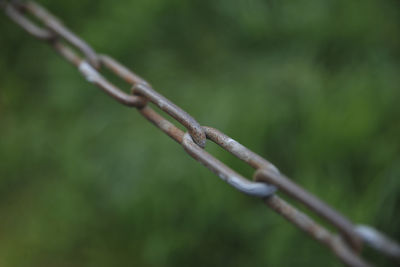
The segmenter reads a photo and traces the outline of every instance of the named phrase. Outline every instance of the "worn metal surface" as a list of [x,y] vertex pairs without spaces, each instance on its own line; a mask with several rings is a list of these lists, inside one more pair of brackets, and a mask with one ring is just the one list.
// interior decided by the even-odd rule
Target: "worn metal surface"
[[28,1],[21,5],[29,12],[42,22],[45,26],[48,29],[55,33],[58,38],[65,40],[80,51],[90,63],[90,64],[96,68],[99,68],[100,66],[99,58],[93,49],[85,42],[73,33],[67,28],[56,18],[49,13],[46,9],[39,5],[34,2]]
[[242,192],[252,196],[261,197],[267,197],[272,195],[276,190],[276,188],[265,183],[257,182],[253,182],[243,177],[224,164],[197,145],[193,142],[190,136],[186,133],[183,138],[182,144],[185,150],[194,158],[216,174],[223,180],[235,188]]
[[50,40],[55,38],[55,34],[54,34],[49,30],[38,26],[27,18],[17,6],[13,5],[6,5],[5,8],[5,12],[14,22],[20,26],[26,31],[33,36],[41,40],[46,40],[44,41]]
[[356,232],[360,235],[364,242],[373,248],[387,255],[396,259],[400,264],[400,245],[395,242],[395,241],[390,239],[389,237],[375,229],[369,226],[365,225],[357,225],[356,228]]
[[282,174],[265,169],[259,169],[254,176],[255,181],[261,181],[275,185],[282,191],[303,204],[337,228],[355,250],[360,252],[361,248],[361,240],[353,225],[349,220],[319,199],[299,186]]
[[[96,68],[100,68],[100,63],[97,55],[94,50],[85,42],[73,33],[67,28],[55,17],[51,14],[43,7],[31,1],[18,1],[14,0],[10,4],[6,6],[6,12],[12,19],[29,33],[39,39],[49,41],[60,40],[64,40],[71,44],[75,48],[83,54],[90,63],[90,64]],[[29,13],[43,23],[44,28],[39,27],[24,16],[24,13]]]
[[[351,266],[371,266],[358,255],[364,242],[389,256],[400,259],[400,246],[392,240],[368,226],[359,226],[355,227],[351,221],[318,198],[314,196],[285,176],[271,163],[231,138],[216,129],[200,125],[193,117],[152,88],[150,84],[114,59],[106,55],[97,54],[89,45],[69,30],[56,18],[41,6],[33,2],[11,1],[0,0],[0,6],[11,19],[31,35],[47,43],[65,59],[78,68],[88,81],[94,84],[122,104],[135,108],[148,120],[181,145],[187,153],[215,173],[223,180],[240,191],[250,195],[262,198],[266,205],[313,238],[330,249],[344,264]],[[203,149],[208,138],[255,169],[254,181],[246,179]],[[277,190],[288,195],[296,201],[305,205],[311,211],[335,227],[343,235],[343,240],[276,195]],[[108,69],[129,84],[131,91],[122,90],[108,81],[100,72],[101,67]],[[183,125],[189,132],[184,132],[149,106],[149,101]],[[38,19],[44,25],[37,25],[26,16],[26,12]]]
[[205,126],[207,137],[211,139],[216,143],[234,155],[248,163],[254,168],[259,169],[256,173],[254,177],[256,181],[262,181],[274,185],[279,189],[305,205],[336,227],[350,243],[355,250],[359,251],[361,248],[361,241],[358,235],[355,231],[352,223],[321,200],[312,195],[289,179],[285,176],[281,174],[279,170],[271,163],[248,149],[236,141],[215,129]]
[[349,266],[372,266],[362,259],[343,242],[341,238],[332,234],[326,229],[312,220],[312,219],[305,214],[294,208],[284,200],[275,195],[264,199],[265,204],[281,215],[286,219],[305,232],[310,235],[314,239],[330,248],[337,257],[345,264]]
[[86,79],[90,82],[96,85],[109,95],[118,101],[122,104],[129,106],[134,107],[144,106],[147,101],[145,98],[125,93],[124,91],[115,86],[106,79],[94,68],[84,60],[79,64],[78,70],[86,77]]
[[143,84],[150,86],[145,80],[136,74],[131,71],[123,65],[113,58],[107,55],[105,55],[101,54],[100,56],[99,54],[100,61],[102,65],[103,66],[107,68],[115,74],[120,77],[128,83],[132,85],[140,83]]
[[138,83],[133,86],[132,90],[133,94],[143,96],[181,123],[189,132],[194,141],[201,147],[205,147],[206,139],[205,133],[203,129],[197,121],[187,113],[179,107],[157,92],[146,84]]

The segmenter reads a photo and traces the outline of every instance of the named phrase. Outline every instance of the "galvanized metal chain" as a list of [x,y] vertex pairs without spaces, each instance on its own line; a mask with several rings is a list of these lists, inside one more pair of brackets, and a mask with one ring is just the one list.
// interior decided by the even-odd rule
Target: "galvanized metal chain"
[[[262,199],[266,205],[281,215],[294,225],[328,248],[344,263],[349,266],[372,266],[359,256],[364,243],[399,261],[400,259],[400,246],[395,242],[369,226],[356,226],[348,219],[318,198],[314,196],[285,176],[271,163],[216,129],[200,125],[193,117],[152,88],[150,84],[114,59],[109,56],[96,53],[89,45],[64,26],[60,21],[41,6],[33,2],[27,1],[8,1],[0,0],[0,5],[12,20],[30,34],[38,39],[46,42],[52,47],[66,60],[76,66],[89,82],[93,83],[114,99],[124,105],[136,108],[144,117],[181,145],[187,153],[232,186],[242,192]],[[245,178],[204,150],[206,140],[210,140],[248,164],[255,169],[254,182]],[[336,235],[285,201],[276,194],[278,190],[306,206],[313,212],[339,231],[340,235]],[[128,93],[109,82],[100,72],[101,68],[107,68],[126,82],[131,86],[131,91]],[[181,130],[150,107],[149,101],[185,127],[187,132]],[[41,22],[40,26],[34,23],[29,17],[34,17]]]

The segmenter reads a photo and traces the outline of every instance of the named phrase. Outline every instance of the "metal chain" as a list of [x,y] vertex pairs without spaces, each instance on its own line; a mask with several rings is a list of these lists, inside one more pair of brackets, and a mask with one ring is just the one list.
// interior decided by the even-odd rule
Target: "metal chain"
[[[147,119],[181,145],[188,154],[218,175],[221,179],[240,191],[246,194],[261,198],[267,205],[294,225],[331,250],[346,265],[359,267],[372,266],[359,256],[364,243],[399,261],[400,257],[400,246],[395,242],[369,226],[356,226],[348,219],[319,199],[314,196],[285,176],[271,163],[216,129],[200,125],[193,117],[152,88],[150,84],[114,59],[106,55],[97,54],[94,49],[63,25],[60,21],[41,6],[31,1],[23,2],[14,0],[9,2],[0,0],[0,7],[4,8],[6,15],[31,35],[50,44],[57,52],[69,62],[78,68],[88,81],[94,84],[122,104],[136,108]],[[246,179],[204,150],[207,139],[217,144],[255,169],[254,181]],[[333,226],[340,232],[340,236],[334,234],[276,195],[277,190],[281,191],[307,207],[317,215]],[[127,93],[114,85],[101,75],[99,70],[105,67],[132,86],[131,92]],[[150,107],[149,101],[180,123],[187,129],[187,133],[181,130]],[[43,24],[39,26],[29,19],[28,15],[35,17]],[[75,50],[79,51],[83,56],[78,55]]]

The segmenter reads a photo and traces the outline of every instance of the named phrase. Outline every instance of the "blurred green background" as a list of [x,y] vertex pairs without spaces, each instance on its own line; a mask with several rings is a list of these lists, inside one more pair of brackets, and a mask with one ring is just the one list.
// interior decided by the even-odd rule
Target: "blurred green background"
[[[400,131],[399,84],[400,10],[398,1],[309,1],[213,0],[59,1],[38,1],[56,15],[70,28],[100,52],[109,54],[151,82],[156,89],[194,116],[201,124],[216,127],[274,163],[287,175],[358,223],[370,224],[400,240]],[[0,22],[0,266],[315,266],[342,266],[328,249],[319,245],[255,199],[237,192],[184,153],[183,149],[144,119],[134,110],[121,106],[83,78],[76,69],[63,60],[46,45],[34,39],[2,14]],[[252,169],[208,141],[207,150],[249,178]],[[367,249],[365,256],[380,266],[393,264]],[[120,86],[128,90],[129,86],[120,82]]]

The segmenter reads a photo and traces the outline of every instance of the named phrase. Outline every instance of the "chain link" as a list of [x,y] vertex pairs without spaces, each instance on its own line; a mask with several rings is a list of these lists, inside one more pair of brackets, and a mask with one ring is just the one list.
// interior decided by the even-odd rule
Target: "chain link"
[[[372,266],[359,256],[363,243],[395,259],[400,260],[400,246],[395,242],[369,226],[354,226],[352,222],[341,214],[282,174],[274,165],[231,138],[214,128],[202,126],[186,112],[152,88],[150,84],[110,56],[98,54],[85,42],[63,25],[60,21],[41,6],[33,2],[8,1],[0,0],[0,7],[4,9],[6,15],[27,32],[38,39],[48,43],[64,58],[78,68],[88,81],[94,84],[122,104],[135,108],[148,120],[181,145],[188,154],[215,173],[223,180],[240,191],[250,195],[262,198],[266,205],[313,238],[326,246],[344,263],[349,266]],[[207,139],[217,144],[255,169],[254,181],[245,178],[204,150]],[[285,201],[275,194],[278,190],[303,204],[317,215],[336,228],[344,238],[337,236]],[[111,83],[99,73],[102,66],[108,69],[131,86],[131,92],[127,93]],[[149,101],[180,123],[188,130],[187,134],[149,106]],[[27,14],[39,20],[43,25],[39,26],[28,18]],[[83,58],[74,51],[75,49],[82,54]]]

